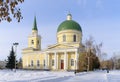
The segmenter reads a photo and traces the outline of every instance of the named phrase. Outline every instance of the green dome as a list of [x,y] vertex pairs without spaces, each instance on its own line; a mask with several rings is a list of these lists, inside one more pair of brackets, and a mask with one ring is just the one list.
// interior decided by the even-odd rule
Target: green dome
[[75,30],[83,32],[82,31],[81,26],[76,22],[72,20],[65,20],[67,21],[63,21],[59,26],[57,30],[57,32],[59,32],[65,30]]

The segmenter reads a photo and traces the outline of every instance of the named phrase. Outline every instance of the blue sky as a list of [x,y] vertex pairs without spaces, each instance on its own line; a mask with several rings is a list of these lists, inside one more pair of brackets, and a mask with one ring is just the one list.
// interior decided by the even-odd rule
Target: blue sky
[[11,47],[14,42],[19,42],[19,45],[17,51],[17,56],[18,58],[22,56],[21,51],[23,48],[27,47],[28,37],[28,36],[31,32],[33,25],[33,21],[35,14],[37,18],[37,22],[39,33],[42,37],[42,47],[43,49],[47,47],[48,45],[55,44],[56,42],[56,35],[57,29],[59,25],[62,21],[66,20],[66,14],[67,16],[68,12],[72,12],[71,13],[73,17],[73,20],[77,21],[81,26],[83,31],[83,38],[82,42],[84,43],[85,39],[89,37],[90,35],[93,36],[97,44],[98,43],[103,42],[103,46],[102,50],[108,54],[108,58],[109,57],[115,52],[119,52],[120,50],[120,40],[119,36],[120,32],[120,4],[119,6],[120,0],[30,0],[25,0],[25,2],[24,3],[19,5],[21,8],[22,14],[24,18],[19,24],[15,19],[10,23],[3,21],[0,24],[0,60],[2,60],[6,59],[9,54]]

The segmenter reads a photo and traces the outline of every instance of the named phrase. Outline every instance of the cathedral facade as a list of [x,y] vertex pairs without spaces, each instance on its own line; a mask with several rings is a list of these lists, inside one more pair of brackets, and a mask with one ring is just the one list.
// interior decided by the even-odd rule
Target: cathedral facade
[[58,27],[57,32],[57,38],[56,36],[57,41],[56,44],[49,46],[45,49],[41,49],[41,37],[38,33],[37,23],[36,22],[36,18],[34,18],[34,22],[32,31],[31,35],[28,36],[28,47],[23,49],[22,51],[23,69],[39,69],[56,70],[78,70],[79,68],[79,56],[82,52],[82,31],[81,27],[76,21],[72,20],[72,15],[70,14],[67,15],[67,20],[63,21]]

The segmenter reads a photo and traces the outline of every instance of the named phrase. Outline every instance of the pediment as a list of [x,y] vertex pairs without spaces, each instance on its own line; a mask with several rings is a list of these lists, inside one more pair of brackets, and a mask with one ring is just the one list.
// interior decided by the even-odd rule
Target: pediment
[[73,48],[75,46],[71,46],[67,44],[57,44],[49,46],[48,47],[47,49],[62,49],[69,48]]

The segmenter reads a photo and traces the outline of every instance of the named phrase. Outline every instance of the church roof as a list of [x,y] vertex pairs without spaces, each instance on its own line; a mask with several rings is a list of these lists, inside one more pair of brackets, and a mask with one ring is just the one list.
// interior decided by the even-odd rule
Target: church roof
[[65,30],[75,30],[83,32],[82,31],[82,30],[79,24],[76,22],[72,20],[65,20],[67,21],[63,21],[59,26],[57,30],[57,32],[59,32]]
[[69,14],[66,16],[71,17],[61,23],[58,28],[57,31],[58,32],[66,30],[75,30],[83,32],[82,31],[81,27],[76,21],[72,20],[72,16],[73,15]]
[[31,30],[37,30],[35,31],[39,30],[37,28],[36,16],[34,18],[33,29]]

